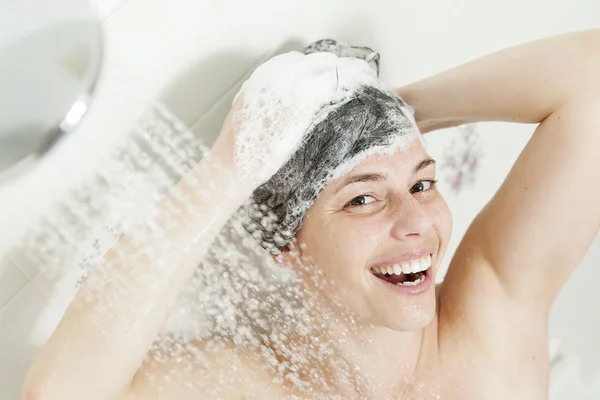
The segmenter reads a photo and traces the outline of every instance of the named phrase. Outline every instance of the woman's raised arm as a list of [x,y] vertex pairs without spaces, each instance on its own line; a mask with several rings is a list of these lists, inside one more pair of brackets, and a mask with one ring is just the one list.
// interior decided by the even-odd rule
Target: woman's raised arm
[[397,89],[402,98],[415,109],[415,117],[422,133],[463,124],[484,121],[499,121],[529,123],[539,123],[567,102],[578,101],[583,96],[596,96],[600,83],[600,29],[570,33],[534,41],[498,51],[430,77]]
[[252,188],[242,181],[232,166],[233,138],[231,118],[227,118],[218,141],[210,155],[196,166],[193,171],[178,184],[176,194],[169,194],[160,205],[152,228],[147,228],[141,238],[125,236],[106,255],[103,262],[94,269],[67,310],[58,327],[31,365],[23,389],[23,398],[28,399],[121,399],[126,395],[133,379],[168,315],[170,306],[174,303],[215,237],[231,215],[251,193]]

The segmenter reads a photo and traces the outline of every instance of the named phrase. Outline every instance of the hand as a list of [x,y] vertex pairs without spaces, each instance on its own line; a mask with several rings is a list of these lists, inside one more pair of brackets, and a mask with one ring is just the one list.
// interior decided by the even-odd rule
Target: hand
[[319,109],[331,99],[331,94],[336,85],[334,68],[323,69],[322,55],[306,56],[295,51],[274,57],[260,66],[244,84],[224,122],[221,132],[211,152],[215,159],[233,172],[242,185],[249,186],[252,190],[268,180],[283,166],[297,148]]

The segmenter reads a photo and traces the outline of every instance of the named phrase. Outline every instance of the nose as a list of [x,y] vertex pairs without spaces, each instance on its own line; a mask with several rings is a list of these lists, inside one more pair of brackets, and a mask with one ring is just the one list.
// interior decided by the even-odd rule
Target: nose
[[432,228],[433,222],[433,215],[427,212],[426,207],[413,197],[411,196],[402,201],[395,211],[393,222],[391,229],[391,236],[398,240],[408,240],[412,238],[421,238]]

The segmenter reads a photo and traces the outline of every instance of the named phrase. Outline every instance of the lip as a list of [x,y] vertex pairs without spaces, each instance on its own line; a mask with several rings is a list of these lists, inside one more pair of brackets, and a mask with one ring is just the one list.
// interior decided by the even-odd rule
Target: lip
[[408,261],[421,258],[427,255],[433,255],[435,249],[431,248],[427,248],[420,250],[416,250],[391,257],[387,259],[380,260],[368,266],[369,270],[374,267],[389,266],[387,265],[399,264]]

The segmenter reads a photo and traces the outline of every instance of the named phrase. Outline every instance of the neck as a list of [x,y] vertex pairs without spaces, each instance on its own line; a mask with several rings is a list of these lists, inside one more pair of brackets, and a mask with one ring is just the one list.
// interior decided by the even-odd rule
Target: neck
[[[350,316],[344,315],[329,308],[327,300],[313,300],[303,308],[312,331],[307,335],[291,335],[289,342],[298,350],[309,348],[314,351],[304,352],[309,369],[321,371],[320,376],[325,377],[329,383],[327,389],[339,394],[346,393],[346,397],[350,399],[349,391],[362,398],[391,398],[407,390],[415,380],[416,373],[422,360],[422,350],[425,348],[428,328],[410,332],[395,331],[386,327],[360,323]],[[298,342],[303,344],[298,348]]]
[[391,393],[397,395],[412,385],[418,368],[425,335],[425,329],[414,331],[396,331],[386,327],[362,324],[352,325],[347,318],[340,317],[328,329],[327,334],[341,357],[354,367],[363,386],[362,390],[371,397],[390,398]]

